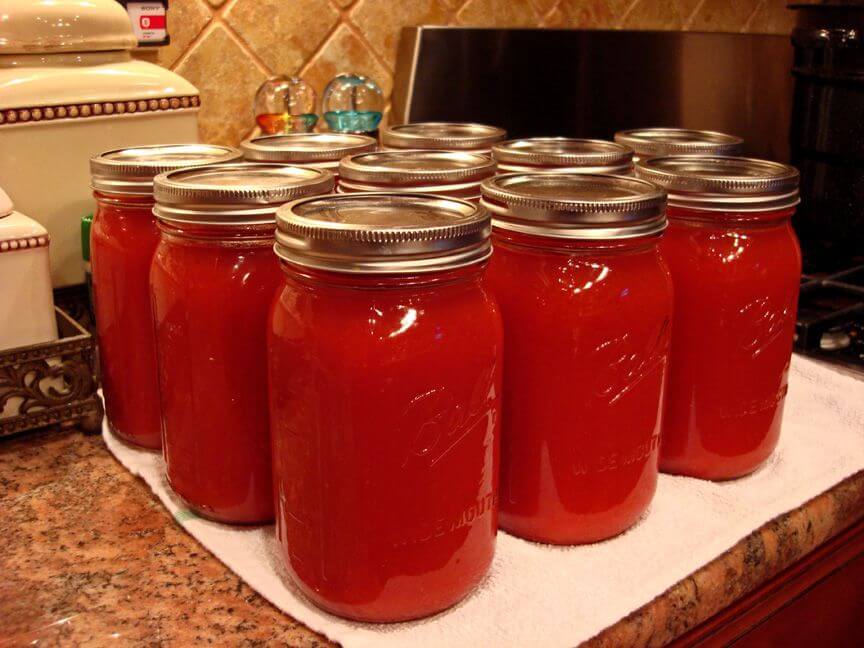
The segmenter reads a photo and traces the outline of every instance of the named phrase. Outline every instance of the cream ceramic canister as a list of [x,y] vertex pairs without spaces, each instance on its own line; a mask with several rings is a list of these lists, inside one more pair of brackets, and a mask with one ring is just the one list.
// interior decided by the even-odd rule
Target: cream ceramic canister
[[175,73],[153,64],[132,59],[130,52],[137,44],[127,12],[116,0],[0,0],[0,181],[19,209],[34,216],[46,227],[52,239],[51,264],[54,287],[84,283],[84,272],[80,241],[80,219],[93,209],[88,160],[101,151],[150,144],[198,142],[197,117],[200,102],[197,88]]
[[49,236],[47,230],[32,218],[14,210],[12,202],[4,191],[0,188],[0,275],[2,282],[0,293],[0,351],[56,340],[58,335],[51,284],[49,262]]

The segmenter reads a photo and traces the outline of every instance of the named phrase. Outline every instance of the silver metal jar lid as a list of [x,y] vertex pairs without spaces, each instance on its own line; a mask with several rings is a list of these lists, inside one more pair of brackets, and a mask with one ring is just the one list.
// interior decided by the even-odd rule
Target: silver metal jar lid
[[740,155],[743,149],[743,138],[715,131],[677,128],[643,128],[620,131],[615,134],[614,138],[616,142],[627,145],[633,149],[639,157],[684,154],[715,155],[733,156]]
[[636,164],[637,176],[661,186],[668,192],[668,205],[711,211],[727,211],[744,212],[767,211],[792,207],[800,202],[798,193],[799,173],[794,167],[776,162],[749,158],[718,156],[680,156],[653,157]]
[[154,213],[160,220],[177,223],[248,225],[273,223],[277,208],[288,201],[307,196],[328,193],[334,189],[334,175],[327,170],[270,163],[238,163],[177,170],[157,176],[154,183],[155,206]]
[[492,213],[493,227],[516,232],[557,238],[580,239],[621,239],[652,235],[662,232],[666,226],[664,191],[651,183],[630,177],[611,175],[573,173],[563,174],[514,174],[501,175],[483,182],[481,203]]
[[264,161],[290,163],[304,163],[336,162],[347,155],[373,151],[378,147],[375,139],[361,134],[341,133],[331,133],[296,133],[261,136],[241,142],[241,148],[246,159],[252,161]]
[[93,189],[105,193],[127,195],[152,195],[154,177],[162,173],[177,169],[238,161],[243,157],[239,150],[230,147],[204,144],[171,144],[169,145],[153,145],[115,149],[104,152],[92,158],[90,162]]
[[455,149],[464,150],[487,149],[493,144],[504,139],[507,132],[499,127],[473,123],[429,122],[419,122],[390,126],[384,130],[381,136],[382,144],[387,147],[403,149]]
[[340,161],[339,168],[340,178],[350,181],[371,182],[386,185],[408,185],[426,183],[462,183],[481,180],[489,177],[495,173],[495,162],[488,156],[476,153],[436,150],[393,150],[359,154],[347,157]]
[[470,202],[423,193],[359,193],[322,196],[297,200],[280,207],[277,213],[276,253],[281,259],[301,266],[344,273],[387,274],[414,274],[453,269],[480,262],[488,258],[491,253],[489,214],[484,208]]
[[497,144],[492,149],[492,155],[498,164],[511,164],[531,166],[585,167],[595,169],[599,172],[612,172],[629,169],[632,164],[633,150],[626,145],[602,140],[558,137],[539,137],[511,140]]

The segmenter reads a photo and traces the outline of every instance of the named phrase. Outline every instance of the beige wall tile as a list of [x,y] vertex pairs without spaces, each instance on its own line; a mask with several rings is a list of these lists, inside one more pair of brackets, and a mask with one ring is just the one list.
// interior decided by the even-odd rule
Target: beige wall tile
[[166,67],[171,67],[189,47],[193,40],[200,33],[211,18],[212,12],[204,0],[176,0],[169,4],[167,19],[169,27],[171,42],[169,46],[159,48],[158,63]]
[[689,29],[697,31],[713,31],[736,32],[741,31],[755,11],[759,0],[706,0],[695,13],[689,25]]
[[638,0],[637,2],[626,16],[620,26],[624,29],[669,30],[681,29],[683,25],[678,3],[674,0]]
[[537,24],[539,17],[528,0],[470,0],[459,10],[456,16],[456,22],[461,25],[468,26],[495,26],[506,27],[529,26]]
[[569,27],[606,29],[613,28],[619,25],[628,9],[634,4],[634,0],[563,0],[559,6],[566,19],[565,24]]
[[566,15],[561,10],[559,7],[555,7],[553,10],[546,14],[540,25],[541,27],[560,28],[568,27]]
[[350,12],[351,19],[378,55],[382,57],[392,69],[395,65],[396,53],[401,28],[407,26],[446,24],[449,14],[448,9],[441,0],[404,0],[397,2],[390,0],[359,0]]
[[679,12],[686,28],[690,20],[699,6],[702,0],[676,0],[679,8]]
[[790,34],[796,22],[796,11],[788,9],[786,0],[763,0],[746,26],[744,30],[751,33]]
[[252,107],[255,92],[266,77],[237,43],[221,25],[217,25],[199,40],[187,57],[182,60],[176,71],[198,87],[202,101],[199,117],[199,128],[202,141],[235,145],[253,125]]
[[559,0],[529,0],[540,17],[544,16],[550,12],[559,4]]
[[315,89],[320,101],[326,84],[339,73],[358,73],[369,77],[378,83],[384,93],[386,102],[392,88],[392,73],[378,62],[376,58],[372,56],[367,47],[347,26],[341,25],[302,72],[302,77]]
[[339,12],[325,0],[238,0],[226,11],[225,20],[241,37],[268,68],[275,74],[295,74],[339,21]]

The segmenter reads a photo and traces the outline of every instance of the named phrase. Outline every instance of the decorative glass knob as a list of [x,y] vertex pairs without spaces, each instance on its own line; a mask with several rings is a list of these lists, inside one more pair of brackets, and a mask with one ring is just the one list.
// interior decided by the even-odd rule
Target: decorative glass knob
[[384,103],[383,94],[380,88],[373,80],[358,74],[339,74],[330,81],[324,91],[322,102],[324,117],[331,130],[337,132],[366,133],[375,131],[381,120]]
[[254,110],[256,122],[265,134],[275,134],[297,132],[310,132],[314,127],[318,118],[315,113],[316,95],[311,86],[298,77],[277,76],[269,79],[260,86],[254,99]]

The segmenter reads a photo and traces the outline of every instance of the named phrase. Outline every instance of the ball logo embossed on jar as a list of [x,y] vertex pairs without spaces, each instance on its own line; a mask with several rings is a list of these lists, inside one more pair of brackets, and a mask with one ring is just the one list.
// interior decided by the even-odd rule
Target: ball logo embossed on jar
[[598,366],[602,367],[596,379],[595,395],[606,405],[614,405],[649,376],[657,371],[662,371],[666,363],[669,347],[670,320],[666,317],[657,327],[646,345],[637,344],[629,332],[609,339],[597,346],[593,351]]
[[739,343],[739,348],[752,359],[756,359],[781,337],[790,318],[794,316],[796,299],[795,294],[787,293],[785,297],[780,300],[770,295],[759,296],[737,309],[733,316],[737,321],[733,323],[734,329],[740,332]]
[[462,406],[444,386],[436,387],[415,397],[404,411],[401,418],[402,423],[400,434],[412,440],[408,454],[402,464],[402,468],[415,468],[421,466],[430,470],[473,433],[484,434],[484,445],[489,442],[496,422],[495,402],[494,367],[486,370],[477,382],[467,407]]

